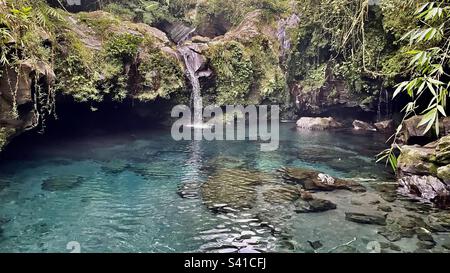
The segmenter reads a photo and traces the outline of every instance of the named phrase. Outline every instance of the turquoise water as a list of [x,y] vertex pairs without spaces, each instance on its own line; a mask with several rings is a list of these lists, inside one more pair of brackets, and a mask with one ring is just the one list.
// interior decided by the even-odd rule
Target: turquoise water
[[178,193],[180,188],[188,185],[195,190],[219,168],[234,168],[259,171],[273,175],[282,166],[307,167],[338,177],[357,179],[363,181],[387,181],[392,179],[391,174],[382,166],[375,164],[374,157],[385,145],[380,135],[357,135],[350,132],[299,132],[293,129],[293,124],[282,124],[281,129],[280,149],[274,152],[260,153],[260,143],[247,141],[187,142],[174,142],[170,136],[170,128],[113,133],[109,132],[73,137],[68,136],[42,140],[25,146],[21,152],[11,155],[0,163],[0,252],[70,252],[66,248],[68,242],[75,241],[80,243],[82,252],[179,252],[206,251],[218,249],[222,252],[232,251],[234,247],[242,247],[253,242],[233,242],[232,238],[243,234],[248,230],[251,238],[258,241],[258,248],[265,251],[304,251],[301,247],[286,247],[281,238],[288,236],[290,241],[300,246],[305,244],[305,240],[315,236],[329,242],[330,247],[354,237],[353,231],[375,237],[373,229],[333,218],[337,213],[319,219],[321,214],[287,217],[286,221],[292,224],[287,234],[282,236],[275,234],[255,219],[257,213],[251,210],[226,214],[214,213],[204,203],[200,193],[183,199]]

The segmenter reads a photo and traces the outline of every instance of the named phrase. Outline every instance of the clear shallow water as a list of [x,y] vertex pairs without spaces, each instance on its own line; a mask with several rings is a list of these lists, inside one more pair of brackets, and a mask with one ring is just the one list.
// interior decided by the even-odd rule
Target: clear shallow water
[[[243,141],[193,142],[174,142],[170,136],[170,128],[117,134],[108,133],[82,137],[66,137],[37,143],[27,150],[0,163],[0,189],[0,252],[70,252],[66,248],[67,242],[76,241],[80,243],[83,252],[175,252],[208,251],[220,245],[222,253],[230,250],[232,238],[251,230],[251,237],[259,241],[259,247],[267,251],[305,251],[307,240],[320,240],[329,248],[361,234],[371,239],[379,239],[373,227],[347,222],[340,212],[328,212],[324,214],[302,214],[280,218],[291,226],[288,231],[281,230],[282,236],[274,234],[254,219],[258,214],[252,209],[226,214],[211,212],[203,202],[201,195],[183,198],[178,194],[179,189],[187,184],[197,188],[220,168],[236,168],[273,174],[281,167],[286,166],[311,168],[340,178],[353,178],[371,182],[391,180],[391,176],[385,168],[374,163],[374,155],[384,147],[382,139],[376,135],[358,135],[341,132],[299,132],[292,130],[293,124],[282,124],[281,130],[280,150],[264,154],[259,151],[260,143]],[[266,212],[277,211],[276,206],[263,208]],[[240,241],[233,247],[241,247],[249,243]],[[350,197],[344,195],[341,199],[348,202]]]

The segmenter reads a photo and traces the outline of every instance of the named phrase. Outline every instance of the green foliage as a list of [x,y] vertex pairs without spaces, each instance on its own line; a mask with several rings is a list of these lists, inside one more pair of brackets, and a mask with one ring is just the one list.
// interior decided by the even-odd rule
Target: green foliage
[[316,90],[320,88],[325,85],[326,79],[326,71],[327,67],[324,63],[315,68],[312,68],[306,72],[303,82],[301,80],[301,84],[306,92]]
[[217,18],[220,16],[224,18],[228,23],[235,26],[239,24],[247,13],[258,9],[262,11],[266,19],[270,20],[288,11],[289,4],[289,0],[237,0],[233,1],[213,0],[199,2],[197,9],[197,23],[207,21],[211,18]]
[[383,24],[386,31],[393,35],[397,41],[407,32],[412,29],[416,27],[416,21],[414,15],[415,8],[413,8],[423,2],[422,0],[381,0],[380,5],[383,15]]
[[[402,93],[407,93],[412,100],[404,109],[405,118],[416,114],[419,110],[424,117],[417,127],[425,127],[424,134],[434,128],[437,137],[439,134],[439,120],[441,116],[446,117],[447,98],[449,93],[448,89],[450,85],[446,79],[448,77],[450,45],[450,38],[448,35],[450,28],[449,22],[450,16],[450,7],[447,1],[434,1],[424,3],[416,10],[415,15],[417,26],[406,33],[401,40],[409,40],[409,45],[410,49],[407,53],[410,57],[409,67],[411,75],[409,79],[398,84],[393,96],[395,97]],[[387,158],[393,168],[396,169],[396,162],[390,158],[395,157],[395,149],[399,146],[395,143],[402,128],[401,124],[393,138],[395,144],[389,149],[380,154],[380,161]],[[427,91],[431,99],[425,105],[421,105],[420,99]]]
[[119,16],[125,20],[134,21],[137,15],[131,8],[130,8],[118,3],[110,3],[103,8],[104,10],[113,14],[117,16]]
[[101,101],[103,97],[97,87],[96,81],[99,77],[99,74],[95,71],[94,59],[95,53],[93,50],[86,47],[76,34],[70,31],[65,31],[59,36],[60,43],[56,49],[56,56],[54,64],[55,76],[56,74],[55,91],[71,95],[76,100],[81,102],[94,101]]
[[7,140],[10,136],[14,134],[15,130],[10,128],[8,128],[0,127],[0,151],[1,153],[2,149],[6,144]]
[[[38,71],[38,63],[41,66],[50,66],[53,61],[53,57],[50,44],[55,43],[55,37],[53,33],[59,26],[64,24],[63,12],[59,10],[51,8],[42,0],[28,1],[30,0],[5,0],[0,2],[0,70],[6,68],[16,70],[17,78],[13,80],[18,83],[22,64],[26,63],[34,68]],[[35,112],[39,117],[39,121],[43,121],[46,115],[51,114],[54,107],[53,95],[53,89],[47,86],[43,87],[37,81],[34,87],[36,98],[33,105]],[[12,110],[8,113],[2,112],[3,115],[9,115],[13,118],[18,118],[17,99],[17,94],[19,86],[17,84],[13,86],[10,85],[8,91],[12,94],[11,105]],[[10,129],[1,128],[0,146],[4,145],[6,137],[11,134]]]
[[143,40],[143,38],[129,33],[125,33],[121,34],[117,34],[112,37],[106,44],[104,50],[107,58],[120,60],[123,62],[130,62],[134,58],[135,58],[138,51],[139,47]]
[[[126,1],[107,1],[111,3],[105,4],[104,10],[112,13],[126,20],[154,25],[162,21],[174,18],[170,11],[174,10],[170,8],[184,1],[177,0],[173,1],[167,1],[163,0],[159,1],[137,0],[130,0]],[[179,7],[181,12],[182,8],[183,7]]]
[[214,87],[208,91],[214,95],[213,102],[218,105],[235,104],[257,104],[267,100],[274,103],[285,103],[289,98],[287,92],[285,75],[280,66],[278,49],[267,37],[260,35],[243,44],[236,41],[231,41],[215,43],[211,46],[207,55],[217,78]]
[[176,93],[182,89],[183,89],[185,81],[182,67],[178,61],[173,57],[166,54],[156,49],[151,49],[142,59],[139,67],[139,71],[143,78],[142,87],[143,90],[136,95],[137,98],[144,101],[153,100],[157,97],[160,97],[168,99],[172,93]]
[[108,13],[102,12],[90,13],[82,12],[77,15],[79,20],[87,25],[91,28],[97,33],[101,34],[106,39],[110,33],[110,28],[120,25],[121,22],[119,18],[113,15]]
[[[293,46],[292,53],[287,62],[287,79],[289,85],[300,84],[304,90],[309,90],[313,87],[318,89],[326,83],[326,79],[315,72],[326,67],[331,78],[345,81],[348,90],[353,94],[352,98],[362,104],[368,102],[367,98],[373,98],[377,96],[382,84],[387,88],[393,86],[398,77],[405,71],[405,63],[402,51],[402,45],[395,42],[395,34],[388,29],[395,29],[394,14],[399,12],[396,7],[386,1],[381,1],[380,5],[369,5],[368,1],[362,0],[355,1],[339,0],[308,0],[302,2],[299,6],[303,13],[300,26],[293,34]],[[400,10],[406,14],[398,15],[402,18],[406,18],[412,8],[406,8],[402,3]]]
[[[101,18],[102,15],[110,19],[110,15],[101,13],[96,18],[96,22],[112,22],[113,26],[103,25],[98,29],[106,29],[109,34],[104,36],[105,41],[100,51],[89,48],[71,31],[66,32],[64,36],[66,40],[60,48],[56,69],[58,90],[70,95],[80,102],[99,102],[107,98],[120,102],[128,96],[132,96],[140,100],[147,101],[153,100],[158,97],[169,98],[171,94],[178,92],[184,87],[184,75],[181,65],[176,58],[165,53],[155,46],[155,41],[143,31],[141,35],[122,31],[113,33],[115,21]],[[91,15],[81,14],[85,22],[92,22]],[[134,29],[132,23],[127,23],[125,27]]]
[[274,103],[282,103],[289,99],[286,88],[286,79],[284,73],[281,68],[279,62],[279,52],[269,39],[262,35],[255,38],[246,46],[246,50],[250,56],[252,62],[253,72],[253,89],[258,91],[260,98],[253,98],[257,100],[249,101],[249,103],[259,103],[263,100],[267,99]]
[[249,92],[253,82],[253,65],[251,59],[244,46],[238,42],[234,41],[215,44],[211,46],[208,55],[211,61],[211,65],[214,70],[217,77],[217,83],[215,92],[217,95],[216,101],[218,105],[237,104],[246,104],[245,99]]
[[49,39],[54,40],[51,36],[51,30],[54,30],[63,19],[61,12],[48,6],[41,0],[34,1],[20,0],[7,0],[0,3],[0,65],[16,65],[13,63],[28,59],[43,60],[48,61],[50,55],[44,50],[43,39]]
[[287,66],[288,74],[288,83],[291,84],[297,81],[306,80],[310,70],[313,70],[325,63],[330,59],[331,43],[329,34],[317,24],[312,23],[310,24],[306,24],[301,26],[294,35],[294,44],[291,55],[289,57]]

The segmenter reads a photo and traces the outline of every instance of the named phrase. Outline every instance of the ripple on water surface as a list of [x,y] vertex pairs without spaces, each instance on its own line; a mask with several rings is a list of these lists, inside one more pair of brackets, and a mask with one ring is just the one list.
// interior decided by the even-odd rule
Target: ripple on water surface
[[[370,225],[359,225],[345,220],[345,210],[360,209],[351,204],[351,198],[361,198],[361,203],[369,203],[368,199],[378,197],[374,190],[359,196],[347,192],[331,196],[319,192],[318,197],[328,199],[337,204],[338,209],[321,213],[296,214],[295,200],[299,198],[298,186],[286,183],[276,171],[282,167],[310,168],[337,177],[373,182],[390,180],[389,172],[374,163],[373,157],[385,144],[372,136],[351,135],[342,133],[312,132],[297,133],[288,125],[281,125],[280,149],[270,153],[259,152],[259,143],[242,141],[194,142],[176,142],[171,140],[169,130],[159,130],[73,139],[69,138],[42,143],[28,148],[26,158],[13,157],[0,163],[0,252],[68,252],[66,246],[69,241],[79,241],[84,252],[185,252],[196,251],[221,252],[288,251],[292,252],[325,251],[358,237],[358,241],[349,245],[357,251],[367,251],[367,241],[385,239],[377,233],[378,227]],[[416,242],[409,241],[401,244],[405,249]]]

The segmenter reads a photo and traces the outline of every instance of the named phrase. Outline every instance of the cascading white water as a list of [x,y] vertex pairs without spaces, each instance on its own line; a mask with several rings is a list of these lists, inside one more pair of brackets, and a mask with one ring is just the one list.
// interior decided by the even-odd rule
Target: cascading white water
[[294,14],[289,17],[290,18],[283,19],[278,22],[278,25],[277,36],[281,46],[281,51],[282,61],[284,62],[286,61],[287,53],[290,51],[291,47],[291,40],[287,32],[290,29],[292,29],[298,26],[300,22],[300,18],[295,14]]
[[[377,117],[378,122],[379,121],[382,121],[389,118],[391,112],[390,109],[390,102],[389,93],[387,89],[383,88],[381,89],[380,90],[378,102]],[[382,105],[383,103],[385,104],[384,112],[383,114],[383,109]]]
[[188,76],[192,86],[192,96],[191,94],[192,107],[194,112],[192,124],[195,127],[199,126],[203,126],[203,106],[201,93],[201,89],[198,72],[202,65],[202,60],[203,56],[194,51],[191,47],[187,46],[181,46],[178,50],[183,57],[185,64]]
[[378,102],[377,117],[377,121],[382,121],[382,115],[381,111],[382,105],[382,101],[383,97],[382,99],[383,88],[380,89],[380,90]]

